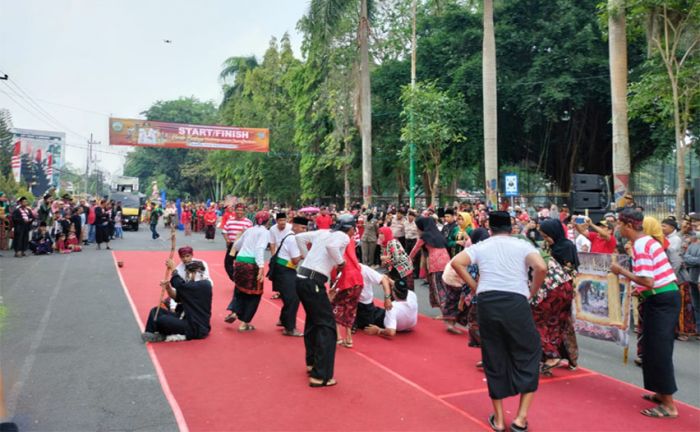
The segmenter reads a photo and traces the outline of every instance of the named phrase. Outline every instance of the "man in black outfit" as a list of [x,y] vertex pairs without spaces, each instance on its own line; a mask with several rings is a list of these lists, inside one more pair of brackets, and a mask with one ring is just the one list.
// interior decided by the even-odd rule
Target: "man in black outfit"
[[168,291],[168,296],[182,305],[182,313],[174,312],[161,308],[156,320],[155,316],[158,306],[151,309],[144,333],[142,335],[143,342],[162,342],[169,335],[184,335],[187,340],[206,338],[210,331],[211,306],[212,302],[212,288],[211,281],[203,277],[205,266],[199,261],[193,261],[186,265],[187,281],[177,274],[173,260],[166,260],[166,265],[172,274],[171,281],[161,281],[161,286]]
[[34,218],[32,211],[28,206],[28,201],[26,197],[20,197],[17,201],[17,207],[12,214],[12,220],[14,227],[13,248],[15,251],[15,257],[24,257],[29,246],[29,236]]

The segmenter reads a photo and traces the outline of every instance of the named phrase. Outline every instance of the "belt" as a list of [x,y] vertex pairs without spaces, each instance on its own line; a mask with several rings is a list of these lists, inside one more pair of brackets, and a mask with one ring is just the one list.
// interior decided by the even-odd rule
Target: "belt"
[[279,257],[276,258],[276,263],[280,265],[285,268],[292,269],[296,269],[296,266],[291,262]]
[[641,291],[640,295],[645,299],[646,299],[654,295],[666,292],[678,290],[678,286],[674,281],[662,287],[654,289],[649,290]]
[[322,273],[303,267],[299,267],[297,271],[298,275],[304,276],[315,281],[316,282],[323,285],[328,281],[328,277]]

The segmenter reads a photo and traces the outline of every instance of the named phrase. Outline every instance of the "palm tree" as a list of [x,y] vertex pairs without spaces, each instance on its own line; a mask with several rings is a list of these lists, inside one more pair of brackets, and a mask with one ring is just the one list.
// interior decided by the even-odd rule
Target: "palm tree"
[[[372,134],[370,80],[369,61],[369,21],[371,14],[368,8],[368,0],[359,0],[359,8],[360,12],[358,37],[359,53],[359,75],[357,83],[359,99],[357,114],[357,121],[359,125],[362,144],[362,183],[363,201],[368,207],[371,203],[372,183]],[[323,48],[330,48],[334,30],[341,19],[347,14],[356,9],[358,5],[357,1],[343,0],[312,0],[309,13],[309,20],[313,34]]]
[[484,139],[484,153],[485,189],[487,204],[497,208],[498,178],[497,137],[497,117],[496,56],[495,37],[493,17],[493,0],[484,0],[483,9],[483,44],[482,57],[483,107]]
[[224,97],[221,106],[224,106],[229,99],[235,95],[240,95],[242,92],[244,79],[246,72],[257,67],[258,63],[255,56],[233,56],[225,60],[222,65],[223,69],[220,73],[219,78],[223,83]]
[[625,0],[608,0],[609,50],[610,75],[612,107],[612,128],[614,195],[615,201],[617,206],[625,195],[629,187],[630,165],[627,106],[627,56]]

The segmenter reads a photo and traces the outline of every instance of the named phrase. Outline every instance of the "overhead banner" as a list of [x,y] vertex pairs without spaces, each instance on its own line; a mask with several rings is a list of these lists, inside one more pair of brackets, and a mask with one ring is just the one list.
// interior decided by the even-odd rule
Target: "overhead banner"
[[631,303],[631,288],[629,282],[626,278],[621,278],[609,271],[612,264],[616,263],[631,271],[631,262],[630,257],[623,255],[600,254],[594,253],[578,253],[580,263],[575,281],[575,326],[576,332],[594,338],[614,342],[624,347],[629,345],[629,330]]
[[185,124],[132,119],[109,118],[109,127],[110,145],[137,146],[156,148],[184,148],[208,150],[226,150],[256,152],[269,152],[269,129]]
[[65,133],[61,132],[13,128],[9,130],[15,145],[12,160],[12,167],[16,182],[26,183],[34,196],[42,196],[50,187],[59,187],[61,183],[60,175],[65,159]]

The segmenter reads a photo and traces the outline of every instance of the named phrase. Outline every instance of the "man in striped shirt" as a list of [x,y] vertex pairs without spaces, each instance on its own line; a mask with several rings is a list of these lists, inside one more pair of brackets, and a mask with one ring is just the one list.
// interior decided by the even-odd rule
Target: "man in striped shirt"
[[234,265],[235,249],[234,251],[234,255],[231,254],[233,244],[243,231],[253,226],[252,222],[245,217],[245,207],[241,202],[235,205],[235,216],[228,218],[222,228],[222,234],[226,242],[226,251],[224,263],[226,272],[231,281],[234,281]]
[[645,389],[655,392],[641,396],[646,400],[658,405],[641,411],[643,415],[656,418],[674,418],[679,415],[672,396],[677,391],[673,365],[674,332],[680,310],[680,296],[675,274],[661,244],[656,240],[643,232],[643,213],[635,209],[627,208],[619,214],[618,226],[622,236],[633,242],[632,258],[633,262],[633,273],[616,264],[612,265],[611,272],[631,280],[635,295],[639,295],[643,301],[642,317],[644,323],[641,342],[644,355],[642,366]]

